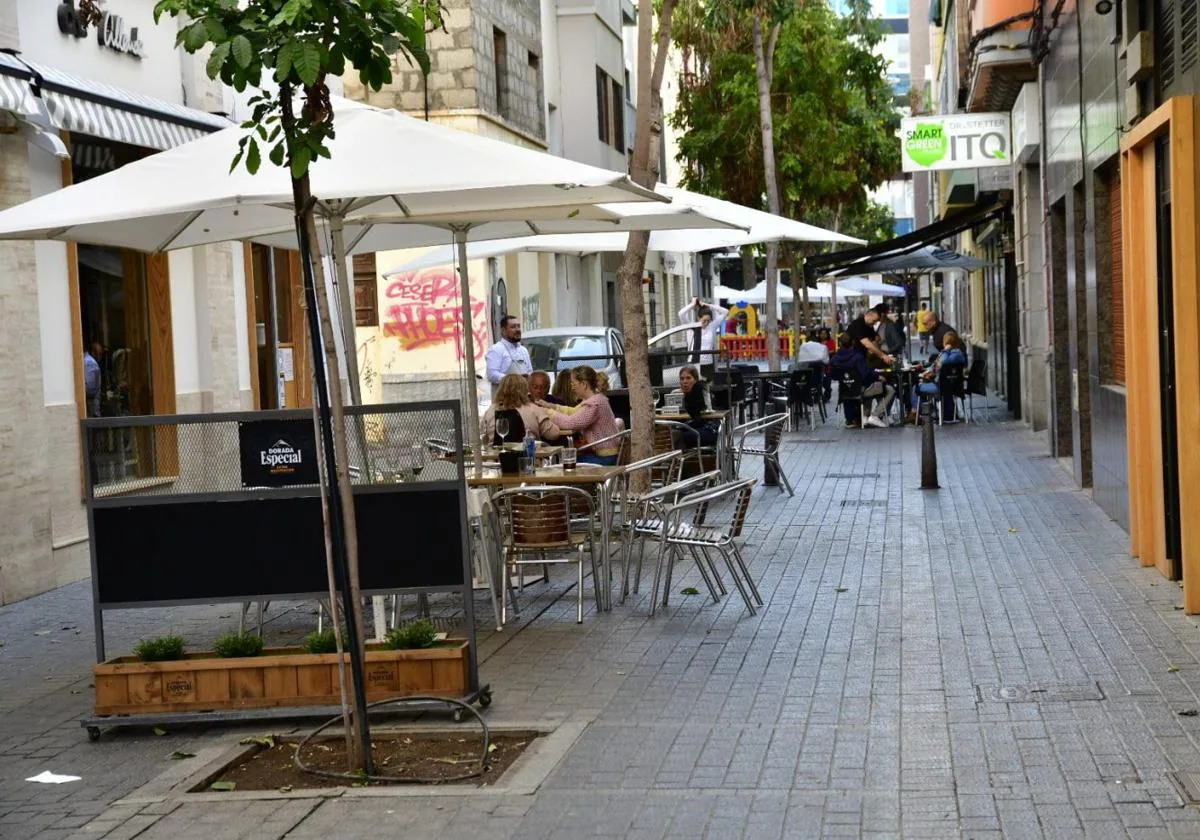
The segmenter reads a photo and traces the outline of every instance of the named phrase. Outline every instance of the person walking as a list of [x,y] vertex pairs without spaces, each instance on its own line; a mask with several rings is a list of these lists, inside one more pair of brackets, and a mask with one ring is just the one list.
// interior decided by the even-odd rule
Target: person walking
[[494,392],[506,375],[513,373],[529,377],[534,372],[528,349],[521,344],[522,328],[520,320],[513,316],[507,315],[502,318],[500,326],[501,339],[490,347],[486,355],[486,376]]

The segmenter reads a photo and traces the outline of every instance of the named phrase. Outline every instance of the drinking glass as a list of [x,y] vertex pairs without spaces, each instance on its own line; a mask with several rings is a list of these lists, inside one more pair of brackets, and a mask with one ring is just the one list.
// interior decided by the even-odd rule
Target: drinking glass
[[561,454],[562,466],[564,471],[571,471],[575,470],[577,461],[577,450],[572,439],[568,438],[567,443]]
[[410,466],[413,477],[419,476],[423,470],[425,463],[425,459],[426,453],[423,444],[415,443],[411,445],[411,459]]
[[502,442],[506,442],[509,434],[509,419],[506,417],[497,417],[495,422],[496,432],[500,437]]

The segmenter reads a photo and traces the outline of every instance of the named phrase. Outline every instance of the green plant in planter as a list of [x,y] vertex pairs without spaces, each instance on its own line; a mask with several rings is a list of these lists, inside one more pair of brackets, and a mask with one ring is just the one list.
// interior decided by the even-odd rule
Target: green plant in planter
[[420,619],[389,631],[382,644],[385,649],[392,650],[422,649],[432,647],[436,640],[437,631],[432,623],[425,619]]
[[133,649],[134,654],[140,661],[145,662],[172,661],[184,658],[185,641],[182,637],[174,635],[140,640]]
[[[304,648],[308,654],[320,654],[337,653],[335,632],[333,628],[323,630],[311,633],[304,639]],[[345,639],[345,632],[343,628],[342,633]]]
[[229,632],[219,637],[214,644],[214,650],[220,658],[230,658],[253,657],[261,655],[264,646],[261,637],[251,633],[243,633]]

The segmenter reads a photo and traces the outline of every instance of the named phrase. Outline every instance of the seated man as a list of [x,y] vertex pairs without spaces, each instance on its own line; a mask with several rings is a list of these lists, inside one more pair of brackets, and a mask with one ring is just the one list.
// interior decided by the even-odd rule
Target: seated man
[[[886,428],[889,424],[884,418],[887,414],[895,394],[895,389],[866,364],[865,355],[856,349],[853,338],[847,333],[839,337],[839,350],[830,358],[830,366],[834,374],[840,376],[842,371],[851,371],[863,387],[862,393],[864,402],[873,398],[875,402],[869,416],[862,419],[862,425]],[[856,425],[848,415],[847,420],[848,425]]]

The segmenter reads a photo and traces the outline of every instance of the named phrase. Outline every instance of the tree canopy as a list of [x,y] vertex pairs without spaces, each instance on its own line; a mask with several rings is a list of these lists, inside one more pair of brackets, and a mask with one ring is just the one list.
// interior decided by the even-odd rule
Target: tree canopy
[[[886,32],[871,16],[867,0],[850,0],[845,16],[836,15],[826,2],[795,2],[775,18],[781,23],[774,55],[771,97],[777,172],[784,215],[845,230],[878,229],[881,210],[869,201],[866,190],[881,184],[901,168],[895,133],[899,122],[886,72],[886,61],[874,51]],[[684,166],[684,186],[754,207],[763,207],[764,180],[751,15],[710,15],[703,0],[684,0],[678,9],[674,38],[683,55],[679,104],[669,120],[681,133],[678,158]]]

